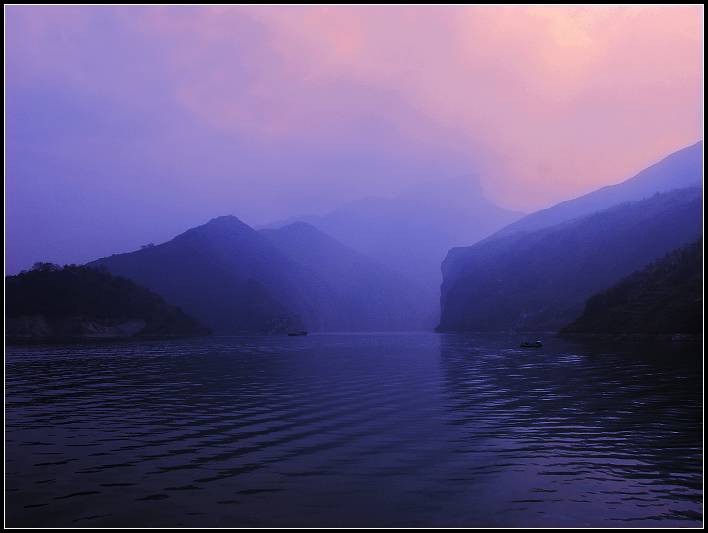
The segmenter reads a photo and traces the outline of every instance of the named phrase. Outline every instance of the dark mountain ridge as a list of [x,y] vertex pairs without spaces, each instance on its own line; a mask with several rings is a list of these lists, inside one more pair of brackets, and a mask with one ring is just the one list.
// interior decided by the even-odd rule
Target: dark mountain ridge
[[128,253],[115,255],[95,261],[90,265],[103,265],[111,272],[123,276],[151,289],[182,308],[213,329],[215,333],[268,333],[304,327],[292,304],[297,298],[297,285],[290,262],[264,238],[233,215],[216,218],[201,226],[193,228],[164,243]]
[[702,239],[674,251],[639,271],[633,273],[612,287],[589,298],[581,316],[561,330],[562,334],[622,335],[631,334],[649,336],[682,334],[699,335],[702,330],[702,288],[703,278],[702,255]]
[[516,330],[555,331],[579,315],[586,299],[593,294],[609,287],[630,273],[641,268],[672,250],[696,240],[701,235],[702,189],[694,187],[655,195],[645,200],[621,204],[606,210],[531,232],[516,232],[483,241],[470,247],[452,249],[442,266],[444,279],[441,291],[441,312],[440,331],[497,331]]
[[201,226],[188,230],[170,241],[133,252],[100,259],[92,263],[140,283],[178,305],[220,334],[253,333],[273,333],[303,329],[314,331],[359,331],[420,329],[431,326],[431,317],[427,316],[421,290],[400,276],[306,224],[296,224],[275,230],[256,231],[233,216],[217,217]]
[[124,278],[113,276],[105,270],[73,265],[61,267],[47,263],[40,263],[31,270],[6,278],[6,337],[10,339],[43,339],[186,336],[209,334],[209,330],[174,306],[168,304],[158,295]]

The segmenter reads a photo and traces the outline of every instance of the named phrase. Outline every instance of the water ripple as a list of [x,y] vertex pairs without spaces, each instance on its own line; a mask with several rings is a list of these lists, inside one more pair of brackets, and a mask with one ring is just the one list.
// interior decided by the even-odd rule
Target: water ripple
[[702,421],[700,351],[698,346],[598,346],[550,340],[542,350],[518,350],[518,339],[498,336],[384,335],[317,335],[301,338],[218,337],[185,341],[8,347],[6,358],[6,523],[13,526],[441,526],[696,526],[702,523]]

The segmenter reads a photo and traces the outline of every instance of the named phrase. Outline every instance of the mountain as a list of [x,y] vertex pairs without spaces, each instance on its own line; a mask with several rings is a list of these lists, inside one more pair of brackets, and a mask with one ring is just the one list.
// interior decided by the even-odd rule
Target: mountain
[[702,189],[694,187],[656,195],[642,201],[625,203],[590,215],[533,231],[515,232],[482,241],[470,247],[452,249],[443,264],[440,331],[557,330],[580,315],[585,300],[594,293],[608,288],[632,272],[641,268],[672,250],[696,240],[701,235],[702,215]]
[[114,276],[103,270],[73,265],[61,267],[47,263],[39,263],[31,270],[6,278],[6,336],[11,339],[143,337],[162,337],[200,335],[209,334],[208,330],[176,307],[169,305],[158,295],[123,278]]
[[178,305],[220,334],[251,333],[274,333],[297,329],[313,331],[350,331],[430,329],[434,317],[429,313],[433,298],[397,273],[350,249],[310,225],[299,223],[277,229],[256,231],[233,216],[217,217],[206,224],[189,230],[168,242],[129,253],[103,258],[90,264],[99,265],[149,288]]
[[702,256],[702,240],[688,246],[675,250],[647,267],[630,275],[611,288],[593,296],[587,301],[583,315],[560,331],[564,334],[700,334],[702,330],[702,283],[703,279]]
[[438,292],[441,278],[440,264],[448,250],[453,246],[471,244],[519,218],[522,214],[501,208],[486,200],[477,179],[472,177],[428,183],[413,187],[393,198],[371,197],[353,202],[322,216],[300,217],[300,221],[307,222],[349,247],[402,274],[429,292]]
[[430,311],[435,303],[435,296],[405,279],[401,275],[346,246],[307,223],[299,222],[276,229],[268,229],[260,231],[275,247],[301,268],[309,300],[317,310],[315,324],[308,325],[312,329],[331,331],[387,331],[394,330],[431,329],[434,325],[434,315]]
[[189,230],[165,243],[140,249],[134,252],[115,255],[95,261],[91,265],[105,267],[111,272],[128,278],[156,292],[207,325],[216,333],[266,333],[304,327],[303,318],[296,308],[300,300],[297,268],[263,236],[233,216],[217,217],[203,225]]
[[560,203],[552,207],[532,213],[505,227],[490,238],[502,237],[517,232],[530,232],[599,211],[620,203],[645,199],[659,192],[666,192],[677,189],[701,185],[703,172],[703,141],[674,152],[655,164],[643,170],[634,176],[616,185],[607,186],[577,198]]

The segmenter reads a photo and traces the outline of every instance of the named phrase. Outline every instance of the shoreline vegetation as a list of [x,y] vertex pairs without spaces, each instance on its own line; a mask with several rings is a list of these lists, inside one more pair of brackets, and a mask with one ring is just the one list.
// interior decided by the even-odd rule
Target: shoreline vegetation
[[25,341],[47,341],[58,340],[71,341],[121,339],[170,338],[209,335],[210,330],[185,313],[179,308],[169,304],[160,296],[124,278],[112,275],[104,269],[73,265],[59,266],[49,263],[38,263],[30,270],[6,278],[6,308],[5,335],[7,343],[21,343]]
[[602,335],[622,338],[637,336],[649,338],[663,336],[676,340],[685,337],[700,336],[702,329],[702,238],[687,246],[676,249],[641,269],[630,274],[608,289],[599,292],[589,298],[581,315],[559,331],[563,335]]

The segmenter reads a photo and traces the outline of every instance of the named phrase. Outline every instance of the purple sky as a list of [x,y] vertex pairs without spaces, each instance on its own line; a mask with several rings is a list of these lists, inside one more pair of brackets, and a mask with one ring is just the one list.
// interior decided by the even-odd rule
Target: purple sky
[[441,8],[269,7],[13,7],[6,8],[6,268],[11,274],[38,261],[79,262],[163,240],[215,216],[231,213],[254,225],[298,214],[317,214],[362,196],[394,194],[415,183],[478,173],[488,197],[502,206],[529,211],[622,179],[663,156],[701,138],[701,7],[608,8],[500,7]]

